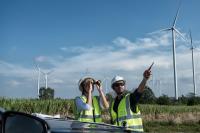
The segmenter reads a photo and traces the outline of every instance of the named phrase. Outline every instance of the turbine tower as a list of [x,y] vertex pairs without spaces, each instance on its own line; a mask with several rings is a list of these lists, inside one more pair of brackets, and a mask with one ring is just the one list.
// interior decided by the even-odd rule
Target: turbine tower
[[45,86],[46,90],[48,86],[48,75],[49,75],[54,71],[45,72],[41,71],[42,73],[45,77]]
[[191,31],[190,32],[190,41],[191,45],[192,57],[192,63],[193,77],[193,82],[194,92],[194,96],[196,96],[196,88],[195,75],[195,67],[194,63],[195,65],[194,58],[194,51],[195,47],[194,49],[192,38]]
[[37,67],[38,73],[37,88],[37,96],[39,99],[39,95],[40,83],[40,76],[41,70],[39,66],[40,65],[35,66]]
[[88,67],[87,69],[86,67],[85,76],[89,76],[90,72]]
[[108,83],[109,77],[107,77],[105,76],[103,80],[103,84],[105,81],[105,95],[107,93],[108,89]]
[[186,40],[182,34],[175,28],[179,12],[180,8],[180,4],[176,14],[175,18],[173,22],[172,27],[165,29],[159,31],[172,31],[172,40],[173,56],[173,63],[174,79],[174,83],[175,95],[175,99],[178,100],[178,91],[177,87],[178,89],[177,81],[177,77],[176,62],[176,43],[175,41],[176,33],[180,35],[182,38],[182,39],[186,41]]

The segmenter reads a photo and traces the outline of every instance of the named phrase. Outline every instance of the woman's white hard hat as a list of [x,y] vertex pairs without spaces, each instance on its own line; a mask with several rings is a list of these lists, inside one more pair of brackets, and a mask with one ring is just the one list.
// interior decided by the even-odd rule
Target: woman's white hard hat
[[83,88],[81,84],[87,79],[91,79],[95,81],[94,78],[93,78],[89,76],[85,77],[84,77],[79,80],[78,85],[80,91],[82,92],[83,90]]

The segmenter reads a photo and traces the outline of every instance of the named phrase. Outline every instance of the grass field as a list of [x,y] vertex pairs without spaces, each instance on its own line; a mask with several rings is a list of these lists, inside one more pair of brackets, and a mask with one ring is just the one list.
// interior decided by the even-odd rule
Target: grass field
[[200,112],[200,105],[191,106],[183,105],[159,105],[155,104],[155,105],[142,104],[141,106],[140,104],[140,109],[143,114],[161,113],[165,113],[174,114],[180,113],[191,112],[189,113],[194,112]]
[[177,132],[192,133],[199,133],[200,131],[200,123],[192,123],[194,122],[188,123],[176,124],[172,122],[144,122],[144,131],[147,132],[160,132],[158,133],[162,132],[163,133],[163,132],[167,133],[172,132]]
[[[149,105],[141,104],[143,105],[139,105],[143,118],[145,132],[200,132],[200,105],[191,106],[181,105],[172,106],[174,105],[167,106],[165,105]],[[32,113],[34,112],[48,114],[50,115],[59,114],[64,117],[68,116],[73,117],[73,111],[72,113],[73,104],[73,100],[56,99],[50,100],[27,99],[10,99],[0,98],[0,107],[2,107],[6,109],[7,110],[12,110],[19,111],[27,113]],[[104,114],[104,119],[105,121],[109,121],[109,115],[107,111],[105,111]]]

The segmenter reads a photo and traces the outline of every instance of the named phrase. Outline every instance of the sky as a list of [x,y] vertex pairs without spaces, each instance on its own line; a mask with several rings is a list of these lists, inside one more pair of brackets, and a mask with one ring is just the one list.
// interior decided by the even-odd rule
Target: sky
[[[143,77],[143,72],[154,62],[152,70],[152,76],[147,83],[152,89],[156,96],[165,95],[174,97],[173,67],[172,44],[172,36],[170,31],[161,32],[159,30],[171,27],[175,17],[179,4],[180,0],[96,0],[1,0],[0,5],[0,97],[15,98],[37,98],[37,84],[38,72],[36,66],[38,65],[44,73],[51,72],[48,76],[48,86],[55,89],[55,97],[64,98],[72,98],[81,94],[78,89],[78,83],[79,79],[85,76],[91,76],[102,81],[105,94],[111,91],[110,83],[112,78],[116,75],[122,75],[126,80],[126,87],[130,90],[137,88]],[[200,10],[200,0],[182,0],[179,15],[177,20],[176,27],[186,39],[188,36],[189,30],[191,30],[193,40],[193,44],[196,48],[194,51],[194,57],[196,73],[195,75],[197,88],[197,94],[200,95],[200,51],[198,50],[200,43],[200,31],[199,26],[200,18],[199,14]],[[192,75],[192,68],[190,43],[184,40],[178,35],[176,35],[177,78],[178,90],[178,96],[187,95],[193,92]],[[44,75],[41,73],[40,87],[45,86],[45,82]]]

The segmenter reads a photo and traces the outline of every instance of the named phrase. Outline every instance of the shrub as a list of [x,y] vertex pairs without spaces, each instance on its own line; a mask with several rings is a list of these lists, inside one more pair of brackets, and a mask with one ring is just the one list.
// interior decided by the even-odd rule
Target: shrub
[[156,98],[153,92],[150,87],[146,86],[143,93],[141,98],[140,99],[139,103],[144,104],[155,104],[156,100]]
[[160,96],[157,100],[156,103],[160,105],[168,105],[172,104],[172,100],[166,95],[162,95],[164,96]]
[[189,106],[196,105],[200,104],[200,97],[190,97],[188,100],[187,105]]

